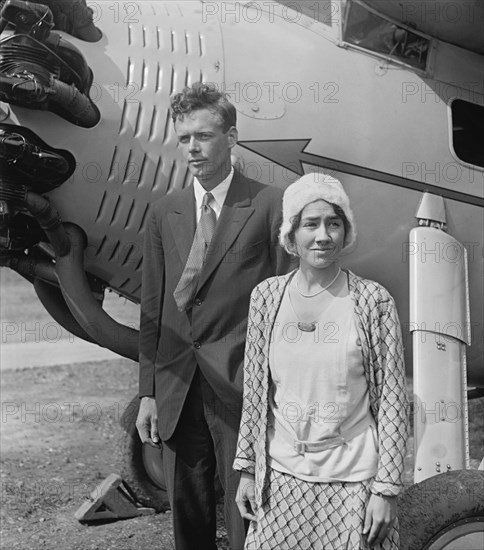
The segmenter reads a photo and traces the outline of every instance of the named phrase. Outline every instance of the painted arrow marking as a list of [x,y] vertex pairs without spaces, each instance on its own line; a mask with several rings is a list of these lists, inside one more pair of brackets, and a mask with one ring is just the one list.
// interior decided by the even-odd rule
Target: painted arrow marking
[[388,173],[307,152],[311,138],[306,139],[286,140],[263,140],[239,141],[238,145],[259,155],[274,163],[279,165],[301,176],[305,173],[303,164],[308,164],[326,169],[331,173],[340,172],[410,189],[420,192],[428,192],[461,202],[484,207],[484,198],[479,197],[453,190],[398,176]]

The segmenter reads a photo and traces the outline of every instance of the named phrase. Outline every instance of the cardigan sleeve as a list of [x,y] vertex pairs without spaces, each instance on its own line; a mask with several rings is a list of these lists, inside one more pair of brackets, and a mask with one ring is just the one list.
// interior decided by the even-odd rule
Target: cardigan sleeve
[[384,288],[382,298],[379,303],[377,325],[372,331],[372,354],[375,367],[375,376],[379,397],[379,403],[377,423],[378,427],[379,455],[378,470],[372,486],[372,492],[390,496],[399,494],[403,487],[404,463],[408,433],[408,403],[401,328],[394,300]]
[[255,474],[255,446],[259,425],[261,390],[257,370],[263,359],[262,343],[264,336],[264,328],[261,322],[261,293],[258,285],[253,291],[250,299],[244,365],[243,402],[241,420],[233,469]]

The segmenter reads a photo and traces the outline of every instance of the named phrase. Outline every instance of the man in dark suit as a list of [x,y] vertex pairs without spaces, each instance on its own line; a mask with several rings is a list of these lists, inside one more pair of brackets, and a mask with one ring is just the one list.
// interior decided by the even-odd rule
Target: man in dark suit
[[235,498],[239,474],[232,469],[242,404],[242,369],[250,292],[260,281],[270,276],[287,272],[291,262],[277,242],[281,216],[282,191],[247,178],[231,166],[231,150],[237,144],[236,109],[214,86],[198,83],[171,98],[172,116],[181,151],[194,178],[194,184],[164,197],[152,205],[146,231],[142,278],[140,345],[140,408],[137,425],[141,440],[154,446],[162,446],[164,470],[173,517],[176,550],[214,550],[216,532],[214,478],[216,470],[225,492],[225,518],[232,550],[242,550],[245,537],[245,526],[236,507]]

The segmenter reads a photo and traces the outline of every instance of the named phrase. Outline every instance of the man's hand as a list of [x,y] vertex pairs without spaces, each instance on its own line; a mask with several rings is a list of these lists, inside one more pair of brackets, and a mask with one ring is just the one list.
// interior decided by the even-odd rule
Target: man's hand
[[372,547],[384,541],[397,515],[397,498],[393,496],[376,495],[371,494],[366,511],[363,533],[367,538],[368,545]]
[[256,521],[256,513],[257,509],[255,501],[255,476],[244,471],[241,476],[235,500],[240,513],[243,518],[253,521]]
[[161,446],[158,430],[157,422],[158,422],[156,402],[154,397],[141,397],[139,410],[136,423],[136,426],[142,443],[147,443],[153,447],[158,448]]

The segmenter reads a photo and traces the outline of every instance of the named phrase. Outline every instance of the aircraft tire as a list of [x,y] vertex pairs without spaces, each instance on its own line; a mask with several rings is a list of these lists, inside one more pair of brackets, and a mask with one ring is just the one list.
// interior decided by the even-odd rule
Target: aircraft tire
[[163,474],[162,451],[141,443],[135,424],[139,408],[139,399],[136,395],[121,416],[120,422],[122,433],[118,445],[118,466],[120,470],[120,475],[134,495],[137,501],[146,507],[154,508],[158,512],[163,512],[170,508]]
[[475,537],[481,538],[481,531],[484,531],[484,471],[474,470],[460,470],[440,474],[409,487],[399,499],[398,508],[398,513],[400,528],[400,550],[443,550],[450,547],[449,543],[462,537],[470,537],[463,540],[469,541]]

